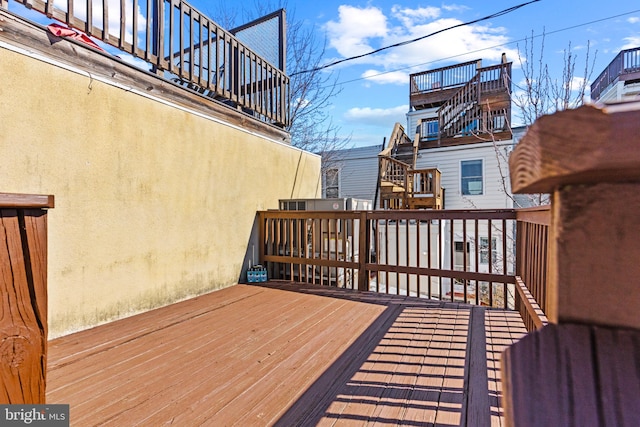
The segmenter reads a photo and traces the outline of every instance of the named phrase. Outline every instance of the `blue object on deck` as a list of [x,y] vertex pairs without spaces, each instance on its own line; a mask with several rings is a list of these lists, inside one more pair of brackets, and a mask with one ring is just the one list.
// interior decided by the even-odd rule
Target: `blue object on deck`
[[267,282],[267,272],[266,268],[261,265],[256,265],[252,267],[247,271],[247,280],[249,283],[262,282]]

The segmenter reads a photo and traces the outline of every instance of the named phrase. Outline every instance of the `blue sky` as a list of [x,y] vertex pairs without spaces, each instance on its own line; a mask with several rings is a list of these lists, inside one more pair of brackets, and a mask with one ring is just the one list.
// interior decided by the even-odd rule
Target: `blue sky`
[[[333,101],[330,112],[333,121],[340,129],[342,136],[350,137],[352,146],[379,145],[390,132],[395,122],[405,124],[409,101],[409,74],[469,60],[482,59],[484,65],[497,64],[503,51],[514,65],[513,77],[515,93],[522,78],[519,55],[524,56],[525,38],[534,35],[535,51],[539,52],[542,32],[546,33],[543,59],[549,66],[552,75],[560,77],[563,66],[564,51],[571,45],[572,52],[577,55],[576,76],[583,77],[588,44],[591,58],[595,58],[592,80],[603,70],[621,49],[640,46],[640,3],[624,0],[610,0],[606,2],[591,0],[574,1],[540,0],[505,15],[445,32],[421,41],[341,64],[326,70],[335,77],[342,91]],[[326,62],[361,54],[402,41],[413,39],[441,29],[480,18],[526,2],[526,0],[496,0],[492,1],[458,0],[451,2],[394,0],[342,1],[331,0],[311,1],[286,1],[288,21],[302,21],[305,27],[327,42]],[[278,4],[277,0],[257,0],[242,2],[235,0],[190,0],[191,5],[213,18],[223,8],[237,13],[238,24],[243,23],[243,17],[258,4]]]
[[[381,144],[383,138],[390,133],[394,122],[406,123],[405,115],[408,110],[409,74],[454,63],[482,58],[484,66],[498,63],[503,51],[514,64],[514,81],[516,85],[522,77],[518,52],[524,52],[524,38],[546,34],[543,60],[549,64],[551,73],[559,77],[562,71],[564,51],[571,45],[572,52],[577,55],[576,76],[584,77],[586,46],[590,45],[590,56],[595,58],[593,80],[602,71],[621,49],[640,46],[640,3],[619,0],[603,1],[571,1],[541,0],[497,18],[445,32],[428,39],[361,59],[344,63],[326,70],[333,73],[341,84],[342,92],[333,102],[332,117],[344,135],[351,135],[352,146]],[[439,29],[480,18],[520,4],[525,1],[465,1],[447,2],[394,0],[346,1],[323,0],[288,2],[288,19],[302,20],[321,37],[327,37],[327,62],[363,53],[404,40],[412,39]],[[537,37],[534,41],[537,52],[542,39]]]

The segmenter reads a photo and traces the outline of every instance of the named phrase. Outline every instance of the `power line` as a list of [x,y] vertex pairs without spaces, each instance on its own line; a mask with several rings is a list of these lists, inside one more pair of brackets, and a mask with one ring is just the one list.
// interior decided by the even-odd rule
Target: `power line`
[[514,6],[481,18],[451,26],[420,37],[386,46],[363,54],[337,60],[321,66],[307,70],[301,71],[291,74],[291,76],[318,71],[334,66],[341,63],[368,56],[378,53],[385,50],[410,44],[433,36],[446,31],[460,27],[474,24],[483,21],[505,15],[530,4],[541,1],[542,0],[531,0],[531,1]]
[[463,56],[510,45],[530,39],[540,38],[546,35],[550,35],[589,25],[605,21],[640,12],[640,9],[636,9],[631,11],[579,24],[547,32],[543,32],[543,34],[533,35],[530,37],[523,38],[496,45],[483,48],[463,53],[418,64],[411,65],[390,70],[367,76],[336,83],[338,85],[343,85],[357,81],[370,79],[379,76],[395,72],[440,62]]

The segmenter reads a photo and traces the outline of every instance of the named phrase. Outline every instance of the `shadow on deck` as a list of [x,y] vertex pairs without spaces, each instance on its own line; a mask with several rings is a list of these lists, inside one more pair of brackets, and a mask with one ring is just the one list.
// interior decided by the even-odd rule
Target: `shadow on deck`
[[49,349],[47,402],[70,404],[72,425],[243,425],[342,425],[386,424],[416,426],[479,425],[501,425],[499,352],[526,333],[518,313],[468,305],[283,282],[271,282],[261,285],[238,285],[173,305],[50,341]]

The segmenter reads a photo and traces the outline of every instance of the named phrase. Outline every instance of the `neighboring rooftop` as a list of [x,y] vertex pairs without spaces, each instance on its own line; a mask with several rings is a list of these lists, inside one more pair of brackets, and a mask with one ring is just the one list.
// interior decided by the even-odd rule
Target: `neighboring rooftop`
[[[610,89],[616,86],[617,83],[622,82],[622,88],[633,84],[640,83],[640,47],[620,51],[619,53],[594,81],[591,85],[591,98],[595,101],[619,101],[625,94],[623,93],[617,94],[610,94]],[[640,94],[640,88],[639,86],[636,95]]]

